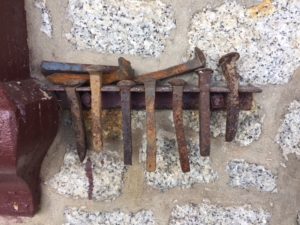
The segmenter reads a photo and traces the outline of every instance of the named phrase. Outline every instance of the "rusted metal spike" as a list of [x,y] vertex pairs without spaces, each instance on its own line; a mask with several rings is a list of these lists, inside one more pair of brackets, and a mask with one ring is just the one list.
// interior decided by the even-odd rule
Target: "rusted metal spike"
[[79,158],[82,163],[86,155],[87,150],[86,143],[86,136],[84,124],[84,119],[83,119],[81,103],[80,98],[78,92],[76,92],[76,87],[65,87],[66,94],[70,105],[71,110],[72,122],[73,129],[75,133],[75,135],[77,150],[79,157]]
[[96,65],[85,64],[65,63],[49,61],[42,61],[41,66],[41,70],[44,75],[48,75],[56,73],[65,73],[84,74],[88,74],[90,70],[101,72],[105,74],[107,73],[111,73],[119,69],[119,67],[117,66]]
[[102,74],[98,72],[90,72],[91,88],[91,104],[92,124],[92,144],[94,151],[100,152],[101,151],[103,147],[102,126],[102,94],[101,90],[102,84]]
[[136,78],[135,81],[139,83],[142,83],[147,80],[151,79],[160,80],[168,78],[186,73],[193,71],[198,68],[205,67],[206,63],[206,61],[205,57],[203,53],[199,48],[195,48],[195,58],[185,63],[162,70],[141,75]]
[[[134,78],[134,71],[131,66],[131,63],[124,58],[122,58],[122,57],[118,59],[119,65],[119,69],[115,70],[110,73],[105,74],[101,72],[103,70],[101,66],[95,66],[91,65],[89,66],[85,66],[83,71],[87,71],[88,73],[93,72],[98,72],[102,74],[102,84],[104,85],[113,83],[122,80],[133,80]],[[60,72],[62,73],[55,73],[48,76],[47,77],[48,80],[52,83],[58,85],[74,85],[74,83],[80,82],[85,83],[90,81],[90,77],[89,74],[77,74],[73,72],[74,73],[64,73]]]
[[119,86],[120,90],[121,99],[122,119],[123,140],[124,154],[124,164],[127,165],[132,165],[132,141],[131,120],[131,93],[130,91],[131,87],[135,85],[135,82],[130,80],[122,80],[124,81],[119,81],[117,85]]
[[199,86],[200,90],[199,97],[199,133],[200,155],[204,157],[211,155],[210,154],[210,140],[211,136],[210,131],[210,119],[211,115],[210,106],[210,84],[213,72],[213,70],[206,68],[205,69],[201,69],[197,70],[197,71],[199,78]]
[[189,154],[185,137],[183,122],[183,92],[184,86],[186,82],[184,80],[180,79],[175,79],[168,82],[171,84],[173,88],[173,96],[172,100],[173,114],[173,118],[175,126],[176,135],[181,167],[182,171],[186,173],[190,171]]
[[147,151],[146,166],[146,170],[149,172],[154,172],[156,169],[156,154],[157,150],[156,141],[156,129],[155,108],[155,98],[156,84],[156,80],[152,79],[151,79],[144,81],[145,89],[146,114],[147,139]]
[[232,142],[235,137],[238,128],[239,112],[239,75],[236,68],[236,63],[240,56],[238,52],[233,52],[223,56],[219,61],[219,64],[221,67],[227,82],[228,87],[230,91],[227,96],[227,110],[226,131],[225,140],[228,142]]

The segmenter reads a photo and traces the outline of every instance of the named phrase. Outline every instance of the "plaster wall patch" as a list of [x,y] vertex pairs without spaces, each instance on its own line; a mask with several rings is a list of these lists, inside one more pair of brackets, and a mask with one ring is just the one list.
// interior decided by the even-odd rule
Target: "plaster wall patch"
[[234,51],[240,52],[241,58],[238,62],[238,69],[243,83],[250,83],[263,85],[270,84],[283,84],[288,82],[296,69],[300,64],[300,31],[295,31],[295,27],[300,27],[300,6],[299,1],[293,0],[276,0],[268,5],[270,11],[260,13],[260,16],[252,17],[252,11],[239,4],[235,1],[227,1],[222,5],[213,9],[207,8],[202,11],[195,14],[191,21],[190,30],[188,34],[190,47],[188,53],[189,57],[193,57],[193,49],[196,46],[204,50],[208,59],[208,67],[217,70],[214,79],[219,80],[223,79],[219,68],[217,68],[218,61],[222,55]]
[[66,34],[67,39],[79,50],[91,49],[101,53],[124,54],[135,55],[147,57],[158,57],[164,51],[166,43],[166,39],[170,36],[171,30],[176,27],[175,22],[173,8],[169,5],[164,3],[159,0],[154,1],[142,0],[125,0],[121,1],[115,0],[69,0],[68,9],[68,17],[72,24],[71,31]]
[[181,206],[177,205],[172,211],[170,220],[169,225],[199,225],[197,224],[206,225],[216,224],[229,225],[258,225],[256,224],[265,225],[269,223],[271,216],[269,213],[261,209],[254,209],[250,206],[238,207],[224,207],[208,204],[198,204],[200,205],[192,204],[188,204]]
[[35,0],[34,3],[35,7],[41,10],[42,24],[40,30],[44,33],[50,38],[52,38],[53,33],[53,29],[52,18],[49,10],[47,6],[46,0]]
[[247,161],[241,160],[233,160],[228,163],[227,170],[230,179],[229,184],[234,187],[238,187],[244,189],[255,188],[260,191],[265,192],[277,192],[276,181],[277,177],[269,170],[264,167],[264,166],[246,162]]
[[142,210],[136,213],[126,213],[118,210],[111,212],[89,212],[83,209],[79,208],[66,208],[64,212],[66,223],[63,225],[98,225],[102,224],[117,225],[142,225],[140,224],[147,225],[155,225],[156,223],[154,217],[153,212],[149,210]]
[[131,113],[132,120],[131,118],[132,128],[133,130],[138,129],[144,130],[143,129],[145,128],[146,124],[146,112],[144,111],[140,111],[132,110],[132,115]]
[[290,105],[288,109],[288,113],[285,115],[282,123],[279,129],[278,133],[276,137],[276,141],[280,146],[282,150],[283,154],[286,159],[289,154],[296,154],[299,158],[300,154],[300,102],[295,100]]
[[108,200],[113,200],[121,194],[123,183],[124,171],[125,171],[123,162],[116,153],[106,151],[100,154],[93,151],[88,151],[87,159],[82,164],[80,163],[75,147],[69,146],[65,155],[63,165],[58,173],[53,176],[54,177],[45,183],[57,191],[60,194],[77,199],[79,198],[84,199],[89,197],[90,183],[87,173],[86,167],[88,158],[90,159],[92,168],[91,170],[93,179],[92,198],[99,201]]
[[[192,139],[187,141],[188,145],[191,171],[187,173],[183,173],[181,170],[176,140],[174,134],[169,133],[165,131],[159,130],[157,136],[157,168],[155,172],[145,172],[145,179],[147,184],[162,191],[177,187],[188,188],[195,184],[200,183],[207,183],[214,182],[217,178],[217,173],[212,169],[211,164],[209,158],[204,158],[200,156],[199,144],[197,143],[197,139]],[[140,151],[140,161],[145,164],[146,156],[146,140],[143,142],[143,146]],[[147,138],[144,135],[144,140]]]

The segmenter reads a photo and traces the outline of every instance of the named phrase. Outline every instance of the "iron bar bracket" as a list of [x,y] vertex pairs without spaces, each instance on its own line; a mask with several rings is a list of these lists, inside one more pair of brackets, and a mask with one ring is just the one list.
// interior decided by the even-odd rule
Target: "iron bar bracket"
[[[230,91],[226,85],[222,84],[212,84],[210,88],[210,106],[212,111],[221,110],[226,110],[226,100]],[[119,87],[115,85],[102,86],[102,99],[103,109],[116,109],[121,108],[121,100]],[[172,86],[156,86],[156,94],[155,109],[162,110],[172,110]],[[200,90],[199,86],[187,85],[184,87],[183,98],[183,110],[199,110],[199,96]],[[251,110],[253,99],[253,93],[261,93],[263,89],[250,85],[239,87],[239,109],[244,111]],[[143,85],[138,85],[131,88],[131,98],[132,110],[145,110],[145,89]],[[65,88],[61,86],[50,86],[45,88],[46,91],[54,92],[58,98],[58,102],[64,109],[68,109],[69,106],[65,92]],[[91,91],[89,86],[75,88],[77,92],[79,92],[84,111],[90,109],[91,105]]]

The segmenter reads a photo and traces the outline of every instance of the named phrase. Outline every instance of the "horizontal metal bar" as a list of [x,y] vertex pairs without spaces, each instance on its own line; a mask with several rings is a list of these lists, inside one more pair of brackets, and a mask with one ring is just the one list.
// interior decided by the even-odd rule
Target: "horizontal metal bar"
[[[251,85],[246,85],[248,86],[240,86],[239,91],[241,93],[261,93],[262,89],[259,88]],[[212,85],[210,88],[210,92],[215,93],[229,93],[229,88],[225,85]],[[199,93],[200,91],[199,86],[188,85],[184,87],[184,92],[187,93]],[[120,90],[118,86],[112,85],[107,85],[102,87],[102,92],[119,92]],[[166,86],[157,86],[156,88],[156,92],[172,92],[172,86],[168,86],[164,85]],[[62,92],[64,91],[64,87],[60,86],[50,86],[45,89],[48,91]],[[131,88],[131,92],[141,92],[141,93],[145,91],[145,89],[143,85],[138,85]],[[76,90],[79,92],[90,92],[90,87],[88,86],[84,86],[86,87],[78,87]]]
[[[121,103],[120,92],[107,92],[103,91],[102,94],[102,104],[103,109],[112,109],[121,108]],[[210,105],[212,111],[221,110],[226,110],[226,96],[229,94],[225,92],[221,93],[212,92],[210,95]],[[187,110],[198,110],[199,106],[199,93],[195,92],[183,92],[183,109]],[[172,92],[156,92],[156,96],[155,109],[172,109]],[[131,92],[132,104],[132,110],[145,110],[145,94],[142,92]],[[252,106],[253,97],[253,93],[249,92],[240,92],[239,96],[240,98],[240,110],[251,110]],[[91,93],[88,91],[81,91],[79,93],[81,97],[81,101],[83,105],[83,109],[90,109],[91,103]],[[66,99],[66,94],[62,91],[57,91],[59,92],[54,92],[56,95],[62,108],[69,108],[68,102]]]

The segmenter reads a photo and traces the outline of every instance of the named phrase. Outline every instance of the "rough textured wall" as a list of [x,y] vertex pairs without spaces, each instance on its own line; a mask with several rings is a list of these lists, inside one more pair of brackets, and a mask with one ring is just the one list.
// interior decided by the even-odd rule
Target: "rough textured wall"
[[[198,123],[199,117],[197,111],[186,111],[184,116],[187,136],[191,153],[191,173],[183,174],[180,169],[171,112],[157,112],[158,135],[158,170],[154,173],[148,173],[144,171],[145,133],[145,112],[133,112],[134,152],[134,166],[126,168],[122,163],[122,137],[106,138],[105,143],[106,154],[98,156],[91,156],[94,180],[93,201],[87,200],[90,183],[85,174],[87,162],[80,164],[75,154],[68,116],[64,116],[64,122],[56,142],[48,155],[43,167],[44,193],[43,210],[33,221],[39,221],[49,217],[53,224],[101,224],[104,220],[116,225],[120,220],[127,224],[199,224],[199,220],[203,224],[271,224],[277,225],[297,223],[297,214],[300,209],[300,175],[299,171],[300,127],[299,101],[300,97],[300,73],[296,71],[300,61],[299,38],[300,8],[300,0],[267,1],[259,7],[252,7],[261,1],[224,1],[136,0],[117,1],[111,0],[61,0],[41,1],[27,0],[28,24],[30,38],[32,76],[42,79],[37,68],[42,59],[86,63],[117,64],[117,58],[122,55],[131,61],[138,74],[163,68],[182,62],[190,57],[193,47],[198,46],[206,53],[209,67],[215,69],[215,81],[223,79],[216,62],[222,55],[231,51],[238,51],[241,55],[238,66],[242,82],[262,85],[263,93],[256,95],[252,111],[241,113],[237,137],[233,143],[224,143],[225,114],[221,112],[213,114],[211,126],[212,130],[212,153],[209,159],[200,158],[198,146]],[[186,80],[192,83],[196,82],[195,75],[185,75]]]

